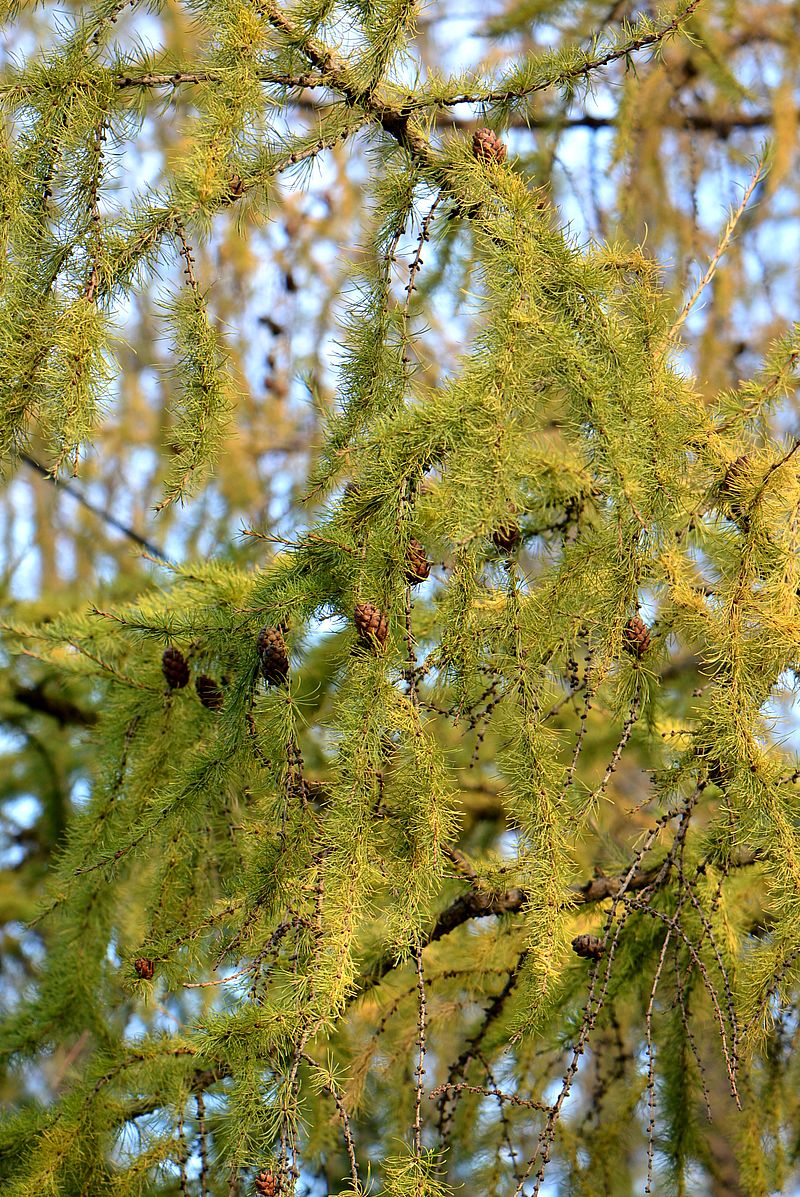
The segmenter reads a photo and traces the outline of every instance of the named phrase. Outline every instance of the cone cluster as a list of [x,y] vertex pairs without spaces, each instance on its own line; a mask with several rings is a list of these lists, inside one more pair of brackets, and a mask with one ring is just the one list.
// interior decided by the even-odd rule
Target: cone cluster
[[155,965],[152,959],[141,957],[134,960],[134,969],[138,977],[145,980],[152,980],[155,973]]
[[473,133],[472,148],[474,157],[480,160],[501,163],[505,161],[507,152],[504,144],[492,130],[487,128],[480,128]]
[[278,1181],[273,1172],[264,1168],[258,1174],[255,1179],[255,1190],[259,1197],[276,1197],[279,1191]]
[[600,938],[596,936],[588,934],[584,934],[578,936],[572,940],[572,947],[574,952],[580,957],[586,959],[598,960],[602,957],[604,950],[602,942]]
[[355,605],[354,621],[360,640],[370,647],[378,646],[383,647],[386,643],[388,632],[388,622],[385,614],[372,603],[366,602]]
[[639,659],[648,651],[651,642],[650,629],[637,614],[629,619],[623,631],[623,643],[626,650]]
[[266,626],[260,630],[257,640],[257,651],[262,674],[269,685],[279,686],[286,683],[289,671],[289,661],[287,649],[283,634],[279,628]]
[[202,705],[210,710],[217,711],[221,710],[224,704],[224,695],[222,690],[213,678],[203,674],[197,677],[195,684],[196,693]]
[[162,658],[162,672],[170,690],[181,689],[188,684],[190,676],[189,666],[180,650],[171,646],[164,651]]
[[406,553],[406,567],[405,576],[408,583],[413,586],[419,584],[428,578],[431,566],[422,544],[415,538],[411,536]]

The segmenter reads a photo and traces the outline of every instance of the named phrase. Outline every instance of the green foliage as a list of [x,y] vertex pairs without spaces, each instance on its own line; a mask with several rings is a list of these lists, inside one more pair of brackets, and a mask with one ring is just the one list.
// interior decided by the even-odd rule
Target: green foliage
[[165,484],[166,493],[161,505],[165,506],[190,494],[202,481],[202,470],[214,460],[220,449],[230,411],[229,384],[224,372],[225,364],[218,334],[212,325],[203,299],[193,286],[177,297],[169,319],[174,338],[174,386],[179,392],[175,408],[175,425],[172,431],[174,462]]

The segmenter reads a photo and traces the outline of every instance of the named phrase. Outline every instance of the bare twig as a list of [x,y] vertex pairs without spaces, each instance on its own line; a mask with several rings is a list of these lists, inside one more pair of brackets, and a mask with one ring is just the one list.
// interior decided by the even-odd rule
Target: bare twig
[[746,209],[752,195],[766,173],[766,161],[763,156],[758,162],[756,169],[737,209],[731,215],[725,227],[723,235],[705,272],[694,292],[685,304],[678,317],[669,330],[668,339],[672,340],[685,321],[692,309],[714,277],[719,263],[727,250],[737,226]]
[[171,565],[175,565],[159,547],[114,517],[111,513],[88,499],[70,483],[58,479],[44,466],[29,454],[21,451],[19,458],[30,468],[50,483],[58,490],[67,494],[128,539],[162,562]]
[[418,1008],[418,1036],[417,1040],[418,1058],[414,1074],[415,1078],[414,1127],[413,1129],[415,1154],[418,1160],[422,1153],[422,1130],[421,1115],[423,1088],[423,1079],[425,1075],[426,1034],[427,1022],[427,1010],[425,984],[423,969],[422,950],[421,946],[417,945],[414,954],[417,976]]

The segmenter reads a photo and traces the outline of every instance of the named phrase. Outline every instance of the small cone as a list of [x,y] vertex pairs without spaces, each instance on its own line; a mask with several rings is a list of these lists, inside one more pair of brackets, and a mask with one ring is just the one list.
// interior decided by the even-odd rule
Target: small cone
[[376,644],[381,647],[385,645],[388,633],[388,622],[383,612],[373,604],[368,602],[356,605],[354,612],[354,622],[362,643],[374,648]]
[[263,627],[257,636],[257,651],[262,673],[268,684],[277,686],[285,684],[289,673],[289,660],[285,641],[281,629],[273,627]]
[[476,159],[501,163],[506,160],[506,146],[494,132],[487,128],[480,128],[473,133],[472,146],[473,154]]
[[492,534],[491,538],[494,546],[504,553],[512,553],[518,546],[521,539],[521,534],[519,526],[512,521],[511,523],[498,527]]
[[195,682],[195,688],[199,699],[203,706],[210,710],[216,711],[221,710],[224,704],[224,694],[214,679],[206,675],[200,675]]
[[726,504],[728,515],[736,522],[743,526],[747,525],[747,507],[742,502],[742,484],[746,479],[752,464],[750,457],[746,454],[736,459],[728,468],[719,486],[719,492]]
[[428,578],[431,566],[423,547],[416,538],[412,537],[409,541],[406,557],[406,565],[405,576],[408,583],[413,586],[419,584]]
[[623,631],[623,643],[626,650],[639,659],[648,651],[651,642],[650,629],[637,614],[629,619]]
[[279,1192],[278,1180],[272,1172],[266,1169],[262,1169],[258,1174],[255,1180],[255,1190],[259,1197],[275,1197]]
[[587,959],[599,960],[602,956],[604,952],[602,941],[596,936],[587,934],[583,934],[578,936],[572,940],[572,945],[573,950],[579,957]]
[[134,961],[134,968],[138,977],[145,980],[149,980],[153,979],[155,971],[155,965],[152,959],[142,957],[138,958]]
[[729,770],[718,760],[714,760],[709,764],[708,771],[708,781],[719,788],[724,790],[730,779]]
[[735,493],[742,480],[748,472],[751,464],[749,455],[745,454],[737,458],[728,468],[720,485],[720,489],[723,493],[728,494]]
[[164,651],[162,658],[162,671],[170,690],[181,689],[188,684],[190,676],[189,666],[180,650],[171,646]]

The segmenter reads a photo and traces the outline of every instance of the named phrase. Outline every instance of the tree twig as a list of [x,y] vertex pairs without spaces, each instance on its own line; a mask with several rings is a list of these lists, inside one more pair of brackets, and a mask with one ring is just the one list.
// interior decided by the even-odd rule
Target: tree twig
[[766,173],[766,162],[763,155],[759,160],[755,171],[738,207],[729,218],[718,246],[704,274],[694,292],[687,301],[668,333],[668,340],[672,340],[715,275],[719,263],[727,250],[737,226],[746,209],[752,195]]
[[27,466],[50,483],[58,490],[67,494],[125,537],[164,563],[171,565],[175,565],[158,546],[119,520],[105,509],[89,500],[81,491],[69,483],[57,479],[44,465],[27,453],[20,452],[19,457]]

